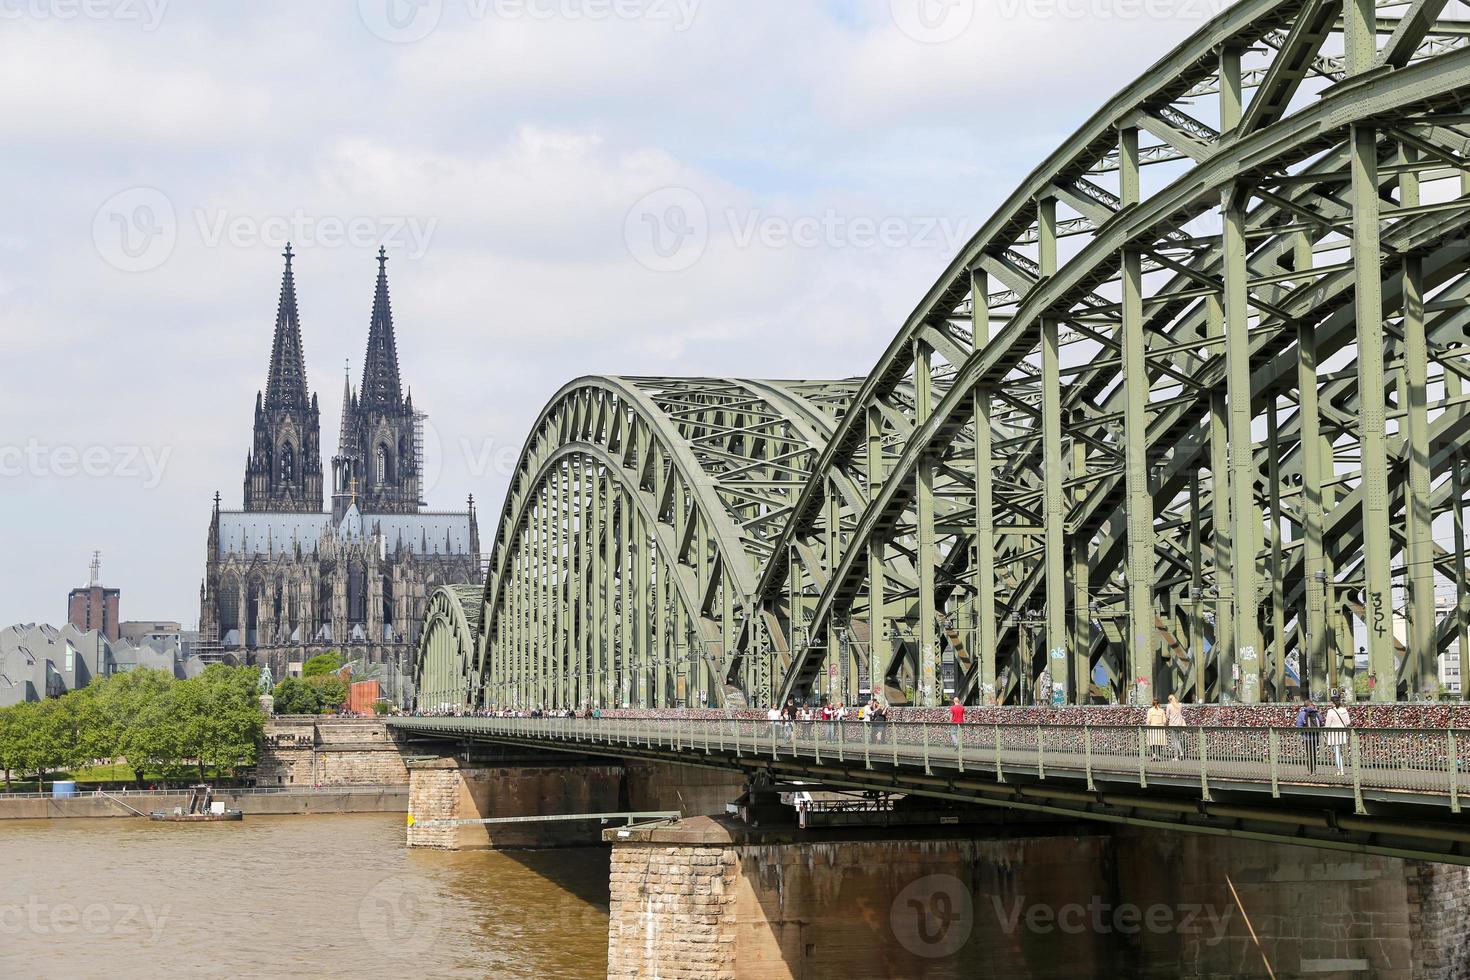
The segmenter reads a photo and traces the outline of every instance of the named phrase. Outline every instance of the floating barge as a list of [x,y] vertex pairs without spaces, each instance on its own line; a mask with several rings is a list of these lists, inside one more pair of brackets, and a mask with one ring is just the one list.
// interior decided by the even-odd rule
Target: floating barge
[[213,788],[205,784],[201,784],[191,787],[189,800],[187,806],[176,807],[171,811],[152,811],[149,816],[151,820],[167,822],[219,822],[232,821],[237,822],[243,820],[243,811],[239,809],[226,809],[224,803],[213,800]]

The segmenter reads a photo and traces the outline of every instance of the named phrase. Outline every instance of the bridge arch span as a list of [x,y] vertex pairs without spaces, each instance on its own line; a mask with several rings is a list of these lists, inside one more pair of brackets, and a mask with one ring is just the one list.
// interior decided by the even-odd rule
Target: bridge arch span
[[[1465,587],[1464,544],[1454,562],[1431,543],[1433,521],[1459,506],[1458,449],[1465,423],[1456,397],[1464,378],[1466,182],[1464,108],[1470,97],[1470,65],[1462,23],[1435,24],[1443,3],[1418,4],[1400,21],[1374,20],[1372,3],[1323,4],[1265,0],[1234,5],[1124,91],[1032,175],[968,245],[918,307],[863,386],[817,468],[866,472],[870,501],[836,523],[817,480],[806,488],[753,601],[765,602],[799,580],[812,642],[793,650],[778,697],[825,696],[834,686],[851,696],[861,675],[894,702],[940,705],[953,693],[971,701],[1135,699],[1174,692],[1189,700],[1254,701],[1352,684],[1353,622],[1369,619],[1376,698],[1435,687],[1435,659],[1468,617],[1439,623],[1433,605],[1438,573]],[[823,575],[781,567],[782,556],[806,554]],[[1418,622],[1407,646],[1387,628],[1395,617]],[[907,382],[917,395],[899,406],[892,394]],[[856,546],[823,552],[821,543],[846,540]],[[1412,597],[1391,610],[1396,589]],[[912,567],[895,576],[893,555]]]
[[[1173,692],[1190,701],[1251,702],[1350,689],[1368,673],[1374,700],[1437,693],[1437,657],[1458,641],[1463,675],[1470,676],[1470,556],[1464,522],[1470,365],[1470,28],[1442,17],[1448,0],[1378,6],[1371,0],[1240,0],[1126,87],[1024,180],[921,300],[866,378],[837,382],[760,382],[725,379],[584,378],[565,387],[538,418],[507,499],[483,597],[485,627],[470,668],[473,704],[716,706],[878,695],[899,704],[1145,701]],[[1357,670],[1357,634],[1367,634],[1368,669]]]
[[[483,596],[485,628],[474,661],[481,683],[473,698],[477,704],[557,710],[588,705],[662,707],[740,703],[750,679],[727,667],[735,630],[786,510],[851,394],[852,383],[751,381],[728,379],[583,378],[564,387],[537,418],[508,491]],[[751,660],[751,674],[768,663]],[[773,680],[754,678],[769,690]]]
[[437,587],[430,595],[415,661],[413,679],[416,701],[420,707],[435,709],[461,707],[468,703],[469,694],[478,687],[478,676],[473,660],[479,645],[483,588],[474,584]]

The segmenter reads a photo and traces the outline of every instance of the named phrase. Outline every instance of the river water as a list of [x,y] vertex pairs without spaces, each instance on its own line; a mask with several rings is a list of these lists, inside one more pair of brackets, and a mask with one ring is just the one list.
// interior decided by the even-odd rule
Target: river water
[[0,978],[44,977],[281,976],[602,978],[607,974],[608,856],[601,850],[446,853],[406,849],[402,814],[292,817],[247,816],[243,823],[185,826],[126,820],[0,821]]

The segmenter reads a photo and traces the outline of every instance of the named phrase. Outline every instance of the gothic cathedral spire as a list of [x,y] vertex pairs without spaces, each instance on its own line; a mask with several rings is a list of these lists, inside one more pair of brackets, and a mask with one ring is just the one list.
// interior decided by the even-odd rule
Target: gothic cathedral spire
[[339,521],[354,499],[364,513],[399,514],[418,513],[421,507],[421,465],[412,400],[403,397],[386,269],[387,251],[381,247],[377,257],[378,271],[361,383],[355,395],[345,393],[340,443],[333,461],[334,476],[333,513]]
[[320,512],[323,500],[323,478],[319,447],[319,410],[316,397],[309,394],[292,264],[293,253],[288,242],[284,256],[285,261],[265,396],[257,394],[254,424],[254,441],[244,480],[244,509],[251,512]]
[[308,402],[303,349],[292,264],[293,253],[288,242],[284,253],[285,265],[282,280],[265,399],[267,408],[287,405],[305,408]]
[[401,384],[386,270],[387,257],[385,248],[381,247],[377,258],[379,264],[362,383],[360,390],[363,405],[370,410],[400,411],[402,407]]

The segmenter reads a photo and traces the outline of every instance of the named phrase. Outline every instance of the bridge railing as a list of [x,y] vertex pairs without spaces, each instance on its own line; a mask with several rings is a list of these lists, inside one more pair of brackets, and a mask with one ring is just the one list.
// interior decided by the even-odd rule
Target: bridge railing
[[[220,786],[214,787],[216,796],[234,797],[241,796],[299,795],[370,795],[388,792],[397,793],[405,791],[407,783],[370,785],[296,784],[244,787]],[[84,782],[90,788],[80,788],[68,795],[56,796],[53,791],[32,791],[0,792],[0,800],[35,799],[73,800],[95,797],[113,796],[130,799],[135,798],[188,796],[190,786],[159,789],[113,786],[103,789]]]
[[678,717],[517,719],[468,717],[396,719],[394,725],[437,732],[648,748],[679,752],[788,759],[795,758],[852,766],[989,772],[999,779],[1021,772],[1042,778],[1065,774],[1096,781],[1121,779],[1146,787],[1149,781],[1197,784],[1206,799],[1213,784],[1230,782],[1266,785],[1278,796],[1282,786],[1320,788],[1345,796],[1350,792],[1361,810],[1363,790],[1445,796],[1456,814],[1470,787],[1470,731],[1450,729],[1167,727],[967,724],[912,722],[710,720]]

